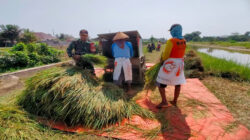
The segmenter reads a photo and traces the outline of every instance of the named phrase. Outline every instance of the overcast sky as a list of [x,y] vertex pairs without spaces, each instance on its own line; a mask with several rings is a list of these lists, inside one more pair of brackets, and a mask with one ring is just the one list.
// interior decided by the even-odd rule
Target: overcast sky
[[138,30],[144,38],[148,38],[152,35],[156,37],[170,37],[168,30],[171,24],[178,23],[182,24],[184,34],[194,31],[201,31],[203,36],[213,36],[228,35],[234,32],[243,33],[250,30],[250,0],[0,0],[0,24],[15,24],[23,28],[28,28],[35,32],[56,33],[66,33],[78,37],[79,30],[84,28],[88,30],[91,37],[95,37],[100,33],[123,31],[130,30]]

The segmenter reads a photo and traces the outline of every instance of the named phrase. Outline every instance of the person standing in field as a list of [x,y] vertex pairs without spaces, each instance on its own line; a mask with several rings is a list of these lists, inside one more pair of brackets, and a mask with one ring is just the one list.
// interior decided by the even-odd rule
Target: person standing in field
[[152,50],[156,50],[155,43],[153,41],[152,43],[151,47],[152,45]]
[[[85,61],[81,59],[81,55],[88,54],[88,53],[92,53],[91,50],[91,44],[92,43],[88,42],[88,31],[84,29],[80,31],[79,36],[80,34],[80,39],[76,40],[77,41],[72,41],[67,49],[67,53],[69,57],[72,57],[76,64],[78,66],[82,67],[84,69],[88,69],[92,72],[90,73],[94,73],[94,68],[92,64],[87,62],[81,63],[81,61]],[[74,49],[74,53],[72,52]]]
[[131,87],[132,79],[132,65],[130,61],[130,58],[133,57],[133,48],[132,43],[125,40],[129,38],[129,36],[122,32],[118,32],[114,37],[113,39],[114,43],[112,45],[112,54],[115,59],[114,66],[113,80],[115,84],[121,87],[124,80],[128,85],[128,90],[127,92],[130,96],[132,93]]
[[170,85],[176,86],[175,87],[174,97],[173,101],[169,102],[175,106],[177,105],[177,100],[179,96],[181,87],[181,84],[183,84],[186,82],[184,74],[184,57],[186,46],[186,42],[182,35],[182,26],[179,24],[175,24],[173,25],[172,25],[169,31],[170,31],[172,38],[167,41],[165,49],[163,53],[162,52],[161,61],[162,65],[159,71],[156,81],[156,83],[159,89],[160,94],[161,94],[162,101],[158,106],[157,104],[157,108],[161,108],[168,107],[168,105],[165,93],[165,88]]
[[147,46],[147,48],[148,52],[152,53],[152,47],[150,42]]
[[157,44],[157,49],[155,50],[160,51],[161,47],[161,42],[159,40]]

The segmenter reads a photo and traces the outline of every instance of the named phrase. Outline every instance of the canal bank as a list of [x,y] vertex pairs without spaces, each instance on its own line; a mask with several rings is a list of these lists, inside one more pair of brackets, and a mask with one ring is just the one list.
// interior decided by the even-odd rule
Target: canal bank
[[242,53],[238,51],[232,51],[222,49],[214,48],[207,48],[189,45],[189,49],[192,49],[196,51],[199,55],[205,69],[206,74],[224,78],[227,78],[232,80],[243,81],[250,81],[250,53],[246,52]]

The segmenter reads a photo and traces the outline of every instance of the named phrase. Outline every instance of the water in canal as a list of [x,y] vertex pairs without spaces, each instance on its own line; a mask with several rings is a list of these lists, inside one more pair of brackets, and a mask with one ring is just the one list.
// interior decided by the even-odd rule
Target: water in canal
[[228,60],[231,60],[239,64],[244,65],[250,67],[250,53],[245,53],[247,54],[238,52],[224,50],[211,48],[197,48],[197,51],[204,53],[205,53],[214,57],[221,58]]

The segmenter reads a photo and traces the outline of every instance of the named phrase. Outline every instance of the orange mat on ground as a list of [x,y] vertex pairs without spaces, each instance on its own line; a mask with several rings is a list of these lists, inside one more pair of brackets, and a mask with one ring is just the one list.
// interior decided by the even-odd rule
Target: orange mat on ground
[[[125,119],[120,125],[111,126],[102,130],[94,130],[86,129],[82,126],[68,127],[63,123],[46,121],[40,121],[46,124],[53,128],[59,129],[65,131],[82,133],[80,132],[88,132],[92,134],[103,136],[113,137],[113,138],[137,140],[144,139],[175,140],[184,140],[182,139],[196,140],[246,140],[250,139],[250,131],[244,126],[240,124],[236,124],[232,115],[229,111],[198,79],[187,79],[187,83],[182,86],[181,93],[179,100],[178,107],[170,106],[167,108],[160,110],[156,109],[156,102],[152,101],[152,92],[142,91],[140,100],[135,101],[143,107],[153,111],[156,115],[156,119],[152,120],[142,118],[138,116],[134,116],[129,120]],[[167,87],[166,92],[167,96],[171,98],[173,97],[174,87]],[[97,73],[103,72],[99,68],[96,72]]]

